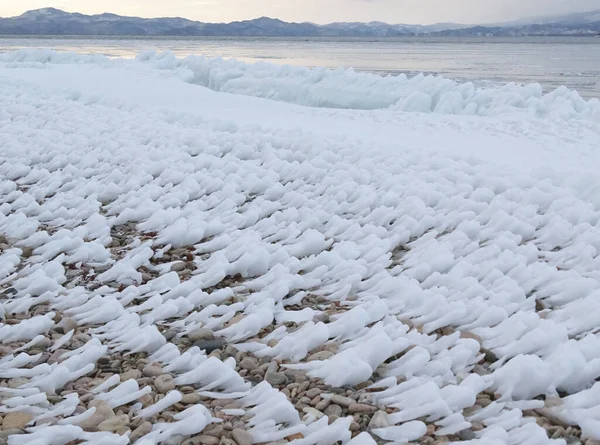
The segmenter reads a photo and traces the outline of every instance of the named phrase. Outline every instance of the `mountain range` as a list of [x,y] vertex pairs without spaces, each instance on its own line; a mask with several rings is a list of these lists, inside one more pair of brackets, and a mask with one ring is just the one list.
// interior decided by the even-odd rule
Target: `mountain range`
[[0,18],[0,35],[58,35],[113,36],[212,36],[319,37],[393,37],[419,35],[440,36],[492,36],[559,35],[600,35],[600,10],[584,13],[576,13],[563,16],[527,19],[506,23],[476,26],[447,23],[428,25],[389,24],[380,22],[361,23],[357,22],[344,22],[321,25],[306,22],[302,23],[291,23],[267,17],[250,20],[227,23],[204,23],[181,18],[150,18],[128,17],[107,13],[95,15],[86,15],[78,13],[70,13],[53,8],[44,8],[26,12],[18,17]]

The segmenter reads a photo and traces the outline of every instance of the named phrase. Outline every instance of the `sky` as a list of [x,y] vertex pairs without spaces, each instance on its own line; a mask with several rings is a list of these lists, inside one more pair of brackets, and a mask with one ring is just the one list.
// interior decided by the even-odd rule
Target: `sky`
[[532,17],[600,9],[600,0],[17,0],[0,0],[0,16],[5,17],[18,15],[28,10],[49,7],[88,14],[110,12],[122,15],[149,17],[179,16],[206,22],[227,22],[269,16],[288,21],[309,21],[317,23],[327,23],[337,21],[382,21],[390,23],[428,24],[438,22],[451,22],[468,24],[501,22],[526,17]]

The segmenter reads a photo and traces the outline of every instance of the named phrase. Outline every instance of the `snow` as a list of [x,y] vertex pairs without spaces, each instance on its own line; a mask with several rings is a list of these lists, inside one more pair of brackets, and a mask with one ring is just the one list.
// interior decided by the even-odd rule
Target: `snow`
[[[26,346],[0,359],[0,378],[26,377],[29,381],[0,399],[0,413],[25,409],[41,421],[23,437],[12,436],[8,443],[50,443],[48,436],[119,445],[123,438],[109,433],[85,433],[78,427],[92,412],[74,415],[77,399],[51,404],[46,396],[96,369],[100,356],[143,352],[174,376],[176,386],[195,385],[202,396],[236,400],[239,406],[228,414],[243,415],[255,443],[276,441],[302,432],[295,445],[373,444],[373,436],[401,444],[421,438],[432,421],[440,435],[455,434],[477,421],[485,425],[470,444],[509,443],[555,444],[526,412],[541,407],[581,427],[585,436],[600,440],[597,379],[600,375],[599,302],[600,188],[595,169],[600,161],[600,104],[563,89],[544,95],[537,85],[480,90],[437,77],[385,78],[346,71],[313,70],[192,57],[181,61],[168,54],[143,54],[134,62],[43,51],[23,51],[0,56],[0,237],[15,246],[0,253],[0,285],[13,291],[0,297],[0,321],[44,303],[72,319],[93,338],[49,365],[26,352],[56,325],[54,311],[0,327],[1,344],[21,342]],[[223,361],[194,346],[182,352],[158,330],[171,323],[183,335],[204,326],[238,348],[281,361],[285,369],[305,372],[334,386],[358,385],[378,375],[373,400],[380,407],[397,409],[386,417],[388,426],[351,438],[351,416],[334,420],[298,412],[285,395],[266,382],[254,386],[236,371],[234,357]],[[159,444],[178,434],[193,435],[219,420],[200,404],[178,413],[173,423],[158,423],[138,444]],[[151,391],[133,379],[122,382],[116,374],[92,390],[95,398],[114,408],[131,403]],[[168,264],[156,267],[153,260],[187,245],[196,269],[186,282]],[[115,260],[110,230],[131,223],[136,231]],[[176,389],[155,404],[136,413],[145,419],[182,400]],[[484,390],[498,392],[498,400],[472,414],[465,413]],[[483,359],[482,346],[498,357],[485,376],[476,375],[473,367]],[[306,362],[312,351],[324,345],[337,345],[333,357]],[[69,271],[85,269],[97,286],[72,281]],[[556,397],[567,392],[560,406],[544,408],[537,396]],[[274,322],[282,325],[263,339],[256,336]],[[42,419],[64,416],[58,425],[40,427]],[[325,307],[335,308],[328,323],[318,319]],[[53,342],[54,351],[72,339],[68,335]],[[141,267],[156,274],[145,283]],[[302,326],[293,331],[281,323],[293,321]],[[225,279],[236,275],[242,282],[225,285]]]

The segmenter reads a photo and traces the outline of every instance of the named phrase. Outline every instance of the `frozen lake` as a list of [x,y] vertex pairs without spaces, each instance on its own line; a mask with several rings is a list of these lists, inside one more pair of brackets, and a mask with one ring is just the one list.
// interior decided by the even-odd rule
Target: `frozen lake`
[[143,50],[171,51],[179,57],[193,54],[214,57],[234,58],[248,62],[267,62],[299,66],[336,68],[342,67],[381,74],[418,73],[437,74],[460,81],[472,81],[479,85],[502,85],[510,82],[523,83],[539,82],[547,91],[563,85],[576,90],[585,98],[600,98],[600,37],[472,38],[438,38],[416,37],[380,40],[366,39],[290,39],[258,38],[80,38],[20,38],[0,38],[0,51],[28,48],[51,48],[63,51],[103,54],[113,57],[131,58]]

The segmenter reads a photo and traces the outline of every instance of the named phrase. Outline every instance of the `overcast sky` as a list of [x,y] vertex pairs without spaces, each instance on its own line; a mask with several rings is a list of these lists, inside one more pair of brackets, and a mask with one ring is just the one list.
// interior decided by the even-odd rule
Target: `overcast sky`
[[594,9],[600,9],[600,0],[0,0],[0,16],[6,17],[18,15],[27,10],[51,6],[71,12],[94,13],[111,12],[119,14],[148,17],[169,16],[179,16],[201,21],[226,22],[266,16],[275,17],[288,21],[310,21],[320,23],[339,21],[369,21],[374,20],[398,23],[416,23],[427,24],[435,22],[488,23],[526,17],[584,11]]

